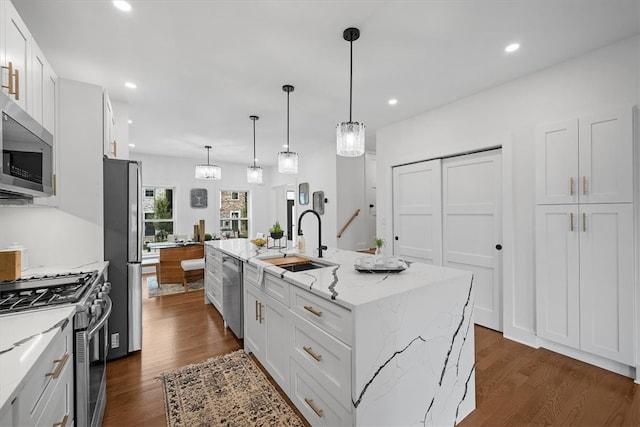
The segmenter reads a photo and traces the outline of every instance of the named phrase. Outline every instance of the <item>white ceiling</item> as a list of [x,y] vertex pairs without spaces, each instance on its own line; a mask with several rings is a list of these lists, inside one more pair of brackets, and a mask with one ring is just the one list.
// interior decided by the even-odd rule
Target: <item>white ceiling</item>
[[[361,30],[361,38],[353,44],[354,60],[353,119],[367,125],[367,148],[374,150],[376,129],[639,33],[640,0],[362,1],[280,1],[132,0],[133,10],[127,14],[116,9],[109,0],[12,0],[59,76],[106,86],[111,98],[129,103],[130,139],[136,152],[206,159],[205,145],[212,145],[212,161],[248,164],[252,162],[252,115],[261,116],[256,125],[257,156],[261,165],[273,165],[286,140],[286,93],[281,90],[284,83],[296,86],[290,97],[290,149],[303,155],[323,144],[335,145],[335,125],[349,117],[349,43],[342,39],[342,30],[353,25]],[[505,54],[504,47],[515,40],[523,46],[517,53]],[[139,85],[134,91],[123,87],[127,80]],[[398,98],[397,106],[388,106],[388,98]]]

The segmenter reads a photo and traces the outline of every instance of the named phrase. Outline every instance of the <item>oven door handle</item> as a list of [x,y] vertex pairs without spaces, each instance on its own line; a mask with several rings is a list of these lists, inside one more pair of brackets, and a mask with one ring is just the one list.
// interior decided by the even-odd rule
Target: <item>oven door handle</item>
[[91,339],[104,325],[107,321],[109,317],[112,310],[112,301],[106,294],[103,298],[106,303],[105,308],[101,316],[95,325],[89,329],[88,334],[88,338]]

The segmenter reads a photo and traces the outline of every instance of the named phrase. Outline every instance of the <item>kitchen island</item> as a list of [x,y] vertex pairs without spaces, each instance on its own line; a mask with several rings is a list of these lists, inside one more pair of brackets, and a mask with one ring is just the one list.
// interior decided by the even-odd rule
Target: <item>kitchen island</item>
[[301,255],[329,266],[293,273],[263,260],[296,252],[293,248],[287,251],[259,249],[243,239],[207,243],[217,250],[244,262],[244,314],[245,350],[254,354],[312,425],[453,425],[475,409],[475,381],[472,274],[468,272],[435,266],[407,262],[405,271],[392,274],[369,274],[356,271],[354,265],[364,254],[348,251],[328,249],[322,259]]

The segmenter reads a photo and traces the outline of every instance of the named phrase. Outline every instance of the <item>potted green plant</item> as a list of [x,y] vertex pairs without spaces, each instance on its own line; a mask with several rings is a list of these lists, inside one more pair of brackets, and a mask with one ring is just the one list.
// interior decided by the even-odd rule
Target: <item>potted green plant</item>
[[382,248],[384,244],[384,240],[381,238],[376,237],[375,240],[376,250],[376,254],[380,254],[382,250]]
[[279,239],[283,237],[284,233],[278,221],[276,221],[270,229],[270,236],[274,239]]

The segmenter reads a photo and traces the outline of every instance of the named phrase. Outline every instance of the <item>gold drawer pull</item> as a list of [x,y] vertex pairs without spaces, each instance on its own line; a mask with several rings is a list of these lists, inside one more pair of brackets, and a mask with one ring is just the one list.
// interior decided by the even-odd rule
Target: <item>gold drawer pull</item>
[[570,231],[574,231],[574,214],[572,213],[570,213]]
[[572,177],[570,177],[570,195],[573,196],[574,194],[574,178]]
[[19,70],[17,69],[15,69],[14,74],[15,79],[14,86],[15,86],[14,89],[15,100],[19,100],[20,98],[20,93],[19,74]]
[[305,351],[310,355],[317,361],[321,361],[322,356],[315,353],[311,347],[309,347],[303,346],[304,351]]
[[322,312],[315,309],[311,306],[304,306],[304,309],[319,317],[323,316],[322,315]]
[[7,66],[2,66],[3,69],[7,69],[8,71],[8,85],[2,85],[3,88],[7,88],[10,95],[14,95],[15,94],[14,89],[14,84],[13,75],[14,77],[13,65],[11,61],[9,61]]
[[258,300],[255,300],[255,312],[256,316],[255,320],[258,321],[259,319],[258,308],[258,304],[259,304]]
[[582,216],[583,232],[586,232],[586,213],[583,213]]
[[586,195],[586,187],[587,185],[586,176],[583,176],[582,179],[583,196],[584,195]]
[[323,410],[319,408],[317,408],[313,402],[313,399],[305,398],[304,399],[305,401],[310,408],[320,417],[324,416],[323,415]]
[[56,426],[65,427],[68,421],[68,415],[65,415],[62,420],[61,422],[55,423],[54,422],[53,427],[58,427]]
[[69,358],[69,354],[65,353],[63,357],[60,359],[54,360],[54,363],[58,363],[57,364],[53,372],[46,373],[45,376],[52,376],[54,380],[55,379],[59,377],[62,370],[66,364],[66,363]]

